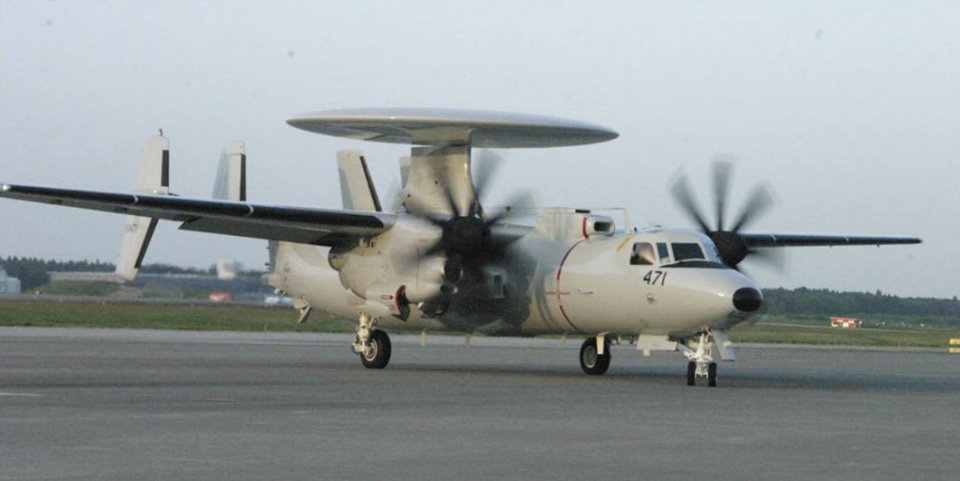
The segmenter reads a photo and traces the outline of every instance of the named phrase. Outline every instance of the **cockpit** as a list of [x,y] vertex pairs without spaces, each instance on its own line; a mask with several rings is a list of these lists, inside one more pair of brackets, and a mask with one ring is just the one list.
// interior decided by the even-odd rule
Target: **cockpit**
[[726,268],[720,258],[716,247],[708,237],[698,234],[684,232],[682,235],[659,235],[663,239],[639,240],[633,243],[629,264],[645,266],[657,265],[661,267],[701,267]]

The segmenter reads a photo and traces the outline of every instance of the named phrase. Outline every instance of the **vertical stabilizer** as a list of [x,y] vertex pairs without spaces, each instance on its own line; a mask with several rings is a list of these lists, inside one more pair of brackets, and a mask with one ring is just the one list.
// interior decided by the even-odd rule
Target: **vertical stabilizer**
[[338,151],[337,156],[338,167],[341,185],[341,191],[344,209],[361,210],[381,212],[382,208],[365,160],[360,151]]
[[[120,252],[116,266],[116,274],[121,278],[128,281],[135,279],[144,257],[157,224],[157,219],[148,217],[127,216],[121,240]],[[138,193],[154,195],[169,195],[169,140],[160,134],[151,138],[144,146],[141,152],[140,172],[134,193]]]
[[411,163],[411,156],[402,156],[399,160],[399,164],[401,179],[401,189],[405,189],[407,184]]
[[235,141],[225,146],[219,162],[213,193],[215,199],[235,201],[246,201],[246,161],[245,144],[241,141]]

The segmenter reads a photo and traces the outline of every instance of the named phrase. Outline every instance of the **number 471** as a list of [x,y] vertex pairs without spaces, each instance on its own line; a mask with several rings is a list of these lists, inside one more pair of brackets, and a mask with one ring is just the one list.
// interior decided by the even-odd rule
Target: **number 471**
[[649,285],[665,285],[665,280],[667,276],[666,272],[659,270],[654,270],[648,272],[642,279]]

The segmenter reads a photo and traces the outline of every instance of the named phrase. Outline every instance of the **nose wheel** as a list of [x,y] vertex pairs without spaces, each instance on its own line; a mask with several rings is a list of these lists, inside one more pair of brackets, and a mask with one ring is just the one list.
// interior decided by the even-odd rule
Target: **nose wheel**
[[689,361],[687,368],[687,382],[688,386],[695,386],[697,378],[707,378],[708,386],[713,387],[717,387],[717,363],[711,362],[707,364],[706,374],[698,374],[698,363],[694,361]]
[[683,353],[689,360],[687,367],[687,382],[688,386],[695,386],[698,379],[707,381],[708,386],[713,387],[717,387],[717,364],[713,359],[712,354],[713,346],[712,335],[708,333],[701,333],[696,343],[696,347],[691,347],[692,341],[688,339],[679,345]]

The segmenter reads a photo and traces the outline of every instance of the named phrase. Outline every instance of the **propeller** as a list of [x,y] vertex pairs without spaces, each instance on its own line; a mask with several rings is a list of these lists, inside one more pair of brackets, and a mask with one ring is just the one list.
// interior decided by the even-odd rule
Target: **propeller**
[[511,206],[521,203],[532,196],[528,192],[522,192],[514,196],[507,204],[506,208],[490,216],[486,215],[481,203],[487,189],[502,164],[502,157],[489,150],[481,150],[476,156],[474,186],[476,195],[465,212],[461,211],[452,192],[447,188],[443,190],[444,200],[453,216],[447,217],[426,214],[426,219],[443,230],[439,240],[427,250],[427,254],[442,252],[464,256],[476,254],[486,249],[489,245],[491,227],[505,218],[510,212]]
[[781,253],[762,249],[750,249],[739,232],[763,213],[773,206],[774,200],[769,190],[761,184],[754,188],[744,206],[740,211],[729,229],[725,228],[725,214],[734,157],[724,154],[715,157],[712,166],[712,174],[714,201],[717,222],[715,228],[709,225],[693,196],[691,188],[685,174],[678,178],[671,190],[673,196],[683,210],[714,243],[724,264],[734,268],[748,256],[782,267]]
[[[473,186],[475,195],[464,211],[450,187],[442,189],[443,202],[449,215],[439,214],[417,214],[422,218],[441,229],[441,234],[438,240],[424,250],[421,255],[426,256],[445,252],[452,265],[460,266],[465,260],[474,259],[490,249],[491,227],[501,221],[510,214],[512,206],[524,204],[534,197],[526,190],[512,197],[504,209],[497,209],[496,214],[488,215],[484,210],[481,203],[487,189],[491,185],[503,159],[497,154],[488,150],[480,150],[474,157],[474,174]],[[401,199],[411,208],[410,202],[416,202],[415,198]],[[427,209],[410,209],[422,212]],[[395,195],[398,199],[403,196]]]

